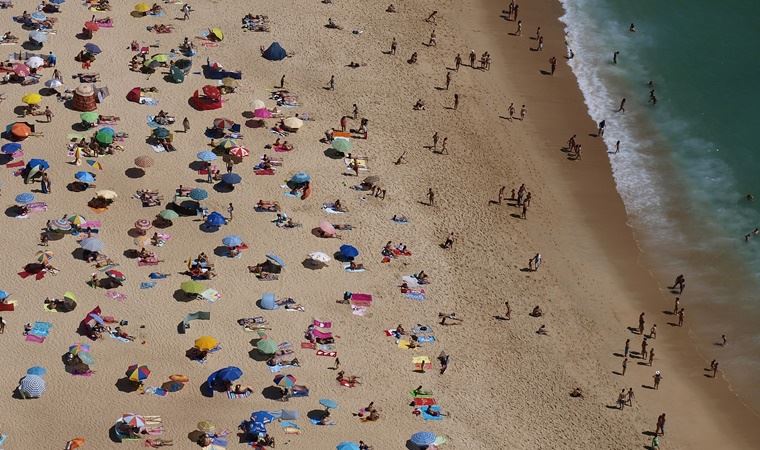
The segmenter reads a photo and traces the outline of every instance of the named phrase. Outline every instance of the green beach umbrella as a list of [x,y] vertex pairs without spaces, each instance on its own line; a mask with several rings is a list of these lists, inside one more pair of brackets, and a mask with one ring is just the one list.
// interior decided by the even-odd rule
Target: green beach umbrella
[[208,288],[203,284],[193,280],[182,282],[180,287],[182,291],[188,294],[199,294],[205,291]]
[[114,140],[114,135],[111,133],[102,130],[98,132],[97,132],[95,136],[95,139],[99,144],[108,145],[112,144]]
[[173,220],[178,218],[179,214],[172,210],[162,210],[159,214],[160,217],[166,220]]
[[341,153],[348,153],[352,148],[352,144],[350,140],[343,138],[335,138],[332,143],[332,148]]
[[80,118],[83,122],[91,124],[97,123],[99,115],[95,112],[84,112],[80,114]]
[[274,340],[270,339],[263,339],[257,342],[257,348],[261,353],[268,354],[273,354],[277,352],[278,346]]

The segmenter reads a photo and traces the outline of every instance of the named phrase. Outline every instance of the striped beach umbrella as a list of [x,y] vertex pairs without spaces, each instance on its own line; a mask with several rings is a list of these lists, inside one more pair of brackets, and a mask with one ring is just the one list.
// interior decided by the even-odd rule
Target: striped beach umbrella
[[152,224],[150,220],[146,219],[138,219],[134,224],[135,228],[139,230],[146,231],[152,228]]
[[88,221],[81,215],[72,215],[68,217],[68,221],[72,224],[76,226],[80,226]]
[[127,413],[122,416],[121,421],[122,422],[132,427],[141,428],[141,429],[145,427],[145,421],[142,416],[131,413]]
[[238,158],[242,158],[246,157],[250,155],[250,151],[246,148],[241,146],[235,146],[237,147],[233,147],[229,150],[229,154]]
[[93,252],[98,252],[102,251],[104,247],[104,243],[100,239],[96,238],[85,238],[80,241],[80,247],[85,250]]
[[284,387],[291,388],[295,385],[296,381],[296,377],[290,374],[284,375],[281,374],[276,376],[273,381],[275,385]]
[[125,373],[129,380],[134,381],[142,381],[148,378],[151,373],[147,366],[143,365],[139,365],[135,364],[130,366]]
[[60,218],[50,221],[48,224],[48,229],[52,231],[57,231],[66,232],[72,230],[72,224],[65,219]]
[[28,396],[34,398],[40,397],[44,393],[46,389],[46,384],[43,378],[37,375],[26,375],[21,381],[19,387],[19,391]]
[[70,346],[68,350],[72,355],[76,355],[80,353],[81,352],[89,352],[91,348],[89,344],[83,343],[78,343]]

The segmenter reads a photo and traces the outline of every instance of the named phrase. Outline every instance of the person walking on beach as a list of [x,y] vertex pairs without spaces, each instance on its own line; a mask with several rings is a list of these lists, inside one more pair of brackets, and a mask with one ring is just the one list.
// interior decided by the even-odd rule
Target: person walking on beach
[[550,67],[550,74],[553,76],[555,72],[557,63],[557,61],[556,57],[552,57],[549,59]]
[[46,106],[46,107],[43,114],[44,114],[48,123],[50,123],[51,122],[54,115],[52,111],[49,107],[50,106]]
[[724,347],[727,345],[727,339],[725,334],[722,334],[721,339],[722,341],[720,345]]
[[660,381],[662,380],[662,376],[660,371],[656,371],[654,377],[653,375],[654,382],[654,386],[653,386],[655,390],[658,390],[659,388]]
[[516,36],[520,37],[522,32],[522,21],[517,21],[517,28],[515,33],[515,37]]
[[676,278],[673,285],[668,288],[674,291],[677,287],[679,290],[679,295],[682,294],[682,293],[685,288],[685,277],[683,274],[679,274]]
[[527,111],[526,105],[522,105],[521,107],[520,114],[520,120],[523,121],[524,121],[525,117],[526,117]]
[[228,159],[226,162],[226,167],[227,173],[232,173],[234,168],[234,165],[231,159]]
[[234,208],[232,203],[229,203],[227,209],[229,220],[230,222],[233,218],[233,216]]
[[652,324],[654,325],[650,328],[649,337],[651,339],[656,339],[657,330],[657,326],[656,324]]
[[617,140],[615,146],[615,154],[619,153],[620,147],[620,140]]
[[455,71],[458,71],[462,62],[461,54],[459,53],[458,52],[455,58]]
[[632,387],[629,387],[627,394],[626,402],[628,406],[634,406],[632,405],[634,398],[634,393]]
[[432,137],[433,145],[432,147],[434,151],[437,150],[437,146],[439,138],[439,135],[437,131],[436,131]]
[[627,358],[629,353],[630,347],[630,339],[626,339],[624,350],[624,357]]
[[623,410],[626,403],[626,392],[625,388],[623,388],[620,393],[617,400],[618,409]]
[[190,16],[191,7],[190,6],[188,3],[186,3],[182,6],[181,10],[183,14],[183,21],[185,21],[189,20]]
[[475,68],[476,53],[473,48],[473,50],[470,51],[469,55],[470,67]]
[[397,42],[395,36],[392,40],[392,42],[390,48],[390,55],[394,55],[396,54],[397,46]]
[[538,40],[538,44],[537,51],[543,51],[544,43],[544,38],[542,35]]
[[685,310],[685,308],[681,308],[678,312],[678,326],[681,327],[683,326]]
[[599,137],[603,137],[605,128],[606,126],[606,122],[607,121],[603,120],[599,122],[598,127],[597,136]]
[[613,64],[617,64],[617,58],[620,52],[616,50],[613,54]]
[[514,117],[515,110],[514,103],[510,103],[509,107],[508,108],[508,120],[512,121]]
[[453,109],[456,110],[457,110],[459,105],[459,94],[457,93],[454,94],[454,98]]
[[443,154],[448,155],[447,147],[448,137],[444,137],[439,154]]
[[47,194],[51,192],[51,184],[49,175],[46,170],[42,172],[41,181],[41,190],[43,194]]
[[0,334],[4,334],[5,327],[7,322],[6,322],[4,318],[0,316]]
[[505,311],[504,318],[507,320],[511,320],[511,308],[509,302],[505,302]]
[[673,313],[674,315],[678,313],[680,306],[680,297],[676,297],[674,302],[674,306]]
[[527,203],[524,203],[522,207],[521,214],[521,219],[526,220],[527,220],[527,213],[528,207]]
[[658,416],[656,428],[655,435],[659,436],[660,435],[665,435],[664,426],[665,428],[666,415],[667,414],[663,413],[659,416]]
[[353,104],[353,111],[352,109],[353,119],[356,120],[357,120],[359,116],[359,109],[357,104]]
[[620,105],[617,111],[615,112],[625,112],[625,108],[626,98],[622,98]]
[[533,271],[538,271],[539,268],[542,262],[542,257],[540,253],[538,253],[532,258],[533,264]]
[[328,85],[330,91],[334,91],[335,89],[335,76],[333,75],[332,74],[329,82]]
[[428,46],[432,47],[433,46],[437,46],[437,42],[435,30],[432,30],[432,31],[429,38]]
[[647,337],[644,337],[641,344],[641,350],[640,354],[642,359],[646,359],[647,357],[647,350],[648,342],[646,338]]
[[450,85],[452,77],[451,73],[452,72],[448,71],[446,73],[445,90],[449,90]]
[[281,77],[279,87],[280,89],[284,89],[285,85],[285,75],[284,73]]
[[443,352],[442,351],[438,358],[441,365],[440,371],[440,375],[443,375],[447,369],[449,364],[450,356],[447,354]]
[[454,241],[454,232],[450,232],[442,246],[443,249],[451,249],[453,245]]
[[645,323],[645,314],[646,313],[642,312],[639,317],[638,322],[638,334],[643,334]]
[[183,133],[187,133],[190,129],[190,123],[188,117],[185,117],[182,122],[183,129]]
[[428,198],[428,206],[434,206],[435,193],[434,192],[432,188],[429,188],[427,196]]
[[501,186],[498,193],[498,198],[497,203],[501,206],[506,186]]
[[536,33],[535,40],[539,40],[542,36],[541,35],[541,28],[539,25],[536,30]]
[[713,360],[711,364],[712,374],[712,378],[716,378],[718,367],[719,363],[715,360]]
[[655,352],[654,353],[654,348],[652,348],[649,353],[648,365],[651,367],[653,363]]
[[627,357],[622,361],[622,365],[621,376],[625,376],[626,371],[628,363],[628,359]]

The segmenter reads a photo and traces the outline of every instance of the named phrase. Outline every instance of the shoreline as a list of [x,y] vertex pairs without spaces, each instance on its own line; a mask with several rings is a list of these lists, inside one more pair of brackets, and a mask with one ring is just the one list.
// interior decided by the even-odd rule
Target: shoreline
[[[541,151],[536,159],[551,166],[551,172],[563,181],[564,187],[578,194],[575,198],[564,199],[577,202],[575,213],[579,222],[585,224],[589,236],[600,243],[601,250],[598,255],[613,263],[612,273],[619,288],[615,290],[632,298],[616,302],[612,313],[626,324],[634,325],[638,309],[647,310],[648,325],[654,315],[656,322],[666,321],[656,311],[668,309],[673,298],[659,282],[660,275],[651,269],[635,238],[636,230],[631,227],[613,178],[606,147],[602,141],[586,137],[584,133],[593,132],[595,124],[590,118],[575,77],[566,63],[563,41],[564,25],[558,20],[564,11],[559,1],[548,0],[528,5],[521,13],[524,41],[536,28],[526,24],[540,23],[543,35],[547,36],[544,53],[539,58],[522,57],[506,46],[505,53],[520,66],[532,65],[536,73],[548,65],[542,61],[556,55],[561,61],[557,76],[563,77],[561,89],[545,86],[544,95],[556,95],[550,100],[544,100],[538,108],[532,107],[533,115],[538,110],[544,123],[560,124],[568,116],[576,118],[572,126],[558,127],[568,131],[547,133],[546,127],[540,130],[545,146],[558,154],[548,157]],[[725,448],[745,448],[760,436],[752,430],[760,416],[733,391],[722,377],[715,383],[702,377],[702,369],[707,363],[686,325],[686,330],[670,330],[660,325],[657,342],[658,369],[671,372],[681,385],[668,394],[657,393],[659,398],[651,399],[658,405],[677,404],[669,418],[677,434],[676,442],[687,447],[716,445]],[[566,162],[555,148],[577,131],[585,147],[583,169],[575,170],[573,162]],[[531,95],[530,80],[536,78],[523,72],[511,74],[512,84]],[[486,1],[487,9],[493,16],[504,4]],[[616,358],[600,358],[600,362],[615,370]],[[628,335],[616,331],[615,336],[622,343]],[[506,22],[507,33],[513,31],[515,22]],[[608,271],[594,266],[592,272],[603,273]],[[678,414],[689,411],[689,418],[678,418]],[[617,344],[608,347],[610,352],[619,351]],[[623,268],[635,261],[636,270]],[[654,412],[657,408],[647,404],[644,408]],[[497,19],[488,17],[492,27]],[[628,311],[624,317],[617,316],[622,311]],[[662,352],[663,335],[667,341]],[[556,103],[562,103],[562,108],[554,108]],[[507,40],[520,38],[505,36]],[[619,233],[623,228],[627,237]],[[587,208],[584,203],[594,205]]]

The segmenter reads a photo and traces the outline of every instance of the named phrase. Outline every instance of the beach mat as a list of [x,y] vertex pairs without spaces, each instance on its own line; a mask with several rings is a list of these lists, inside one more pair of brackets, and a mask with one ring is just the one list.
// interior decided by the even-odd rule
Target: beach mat
[[247,392],[240,394],[239,394],[232,392],[227,392],[227,397],[230,399],[237,399],[246,398],[250,396],[252,392]]

